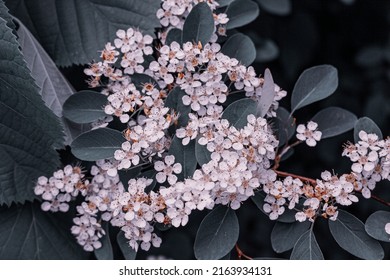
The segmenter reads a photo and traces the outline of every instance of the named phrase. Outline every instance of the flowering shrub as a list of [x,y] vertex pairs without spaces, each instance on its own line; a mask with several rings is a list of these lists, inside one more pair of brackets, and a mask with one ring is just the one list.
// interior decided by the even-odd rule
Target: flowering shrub
[[[362,259],[384,259],[384,251],[378,241],[390,242],[390,213],[384,210],[373,213],[364,224],[348,211],[348,206],[359,203],[361,199],[374,199],[390,207],[388,202],[372,194],[378,182],[390,180],[390,138],[384,138],[378,126],[369,118],[357,118],[353,113],[338,107],[329,107],[320,111],[306,123],[295,118],[295,111],[333,95],[338,85],[337,69],[330,65],[315,66],[303,71],[290,94],[275,83],[269,68],[261,76],[251,65],[256,56],[256,51],[249,37],[240,33],[230,35],[228,30],[247,24],[258,16],[258,6],[251,0],[218,1],[185,0],[161,0],[151,14],[143,14],[147,4],[128,0],[126,9],[144,16],[151,21],[128,22],[126,28],[117,28],[114,39],[104,45],[99,57],[84,69],[91,90],[74,93],[48,109],[39,95],[47,92],[45,80],[62,79],[59,83],[67,84],[59,72],[48,72],[43,82],[34,76],[34,62],[24,62],[23,53],[31,44],[38,48],[41,69],[56,66],[23,24],[15,18],[17,29],[2,1],[0,27],[3,34],[0,42],[17,79],[5,75],[1,104],[8,108],[1,112],[4,129],[1,138],[4,147],[0,151],[9,161],[1,170],[0,176],[3,180],[1,203],[9,206],[2,214],[4,223],[23,229],[23,222],[33,217],[33,225],[42,229],[66,218],[73,221],[66,230],[56,226],[50,238],[68,248],[59,254],[33,256],[41,258],[81,258],[92,251],[98,259],[113,258],[113,234],[117,234],[116,243],[125,258],[133,259],[138,252],[160,247],[164,242],[164,232],[173,228],[184,230],[194,214],[206,213],[197,230],[193,251],[196,259],[221,259],[234,250],[240,258],[249,258],[237,244],[240,229],[236,211],[252,201],[271,220],[277,221],[271,235],[272,246],[278,253],[293,249],[290,259],[324,259],[312,228],[318,220],[328,220],[330,232],[341,248]],[[345,144],[342,154],[351,161],[351,170],[344,174],[325,170],[316,178],[283,171],[281,164],[299,144],[312,151],[320,141],[354,129],[355,141]],[[61,169],[55,149],[60,149],[69,144],[71,153],[78,159],[76,164],[64,161]],[[11,226],[2,229],[11,239],[2,243],[3,248],[13,245]],[[283,97],[291,100],[290,111],[279,105]],[[62,58],[56,63],[63,66],[74,62],[70,54],[68,60]],[[79,245],[62,237],[69,230]],[[32,252],[28,251],[9,257],[30,258]],[[51,215],[42,212],[66,212],[70,214]],[[17,91],[17,98],[6,91],[11,88]],[[83,3],[90,2],[102,8],[103,4],[96,0]],[[124,1],[116,0],[111,4],[115,7]],[[31,124],[22,123],[23,118],[31,119]],[[11,121],[7,114],[15,115],[16,121]],[[25,206],[11,206],[14,202]],[[29,89],[35,95],[27,96]],[[13,33],[17,31],[19,43]],[[29,137],[19,136],[20,131]]]

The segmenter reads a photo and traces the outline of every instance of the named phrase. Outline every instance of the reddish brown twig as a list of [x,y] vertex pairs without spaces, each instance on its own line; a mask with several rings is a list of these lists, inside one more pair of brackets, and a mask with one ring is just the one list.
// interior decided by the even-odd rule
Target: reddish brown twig
[[315,180],[311,178],[305,177],[298,175],[290,173],[277,170],[274,170],[276,174],[282,177],[286,177],[291,176],[292,178],[296,178],[299,179],[304,182],[307,182],[313,185],[316,185],[316,180]]
[[248,260],[253,260],[253,258],[248,256],[244,253],[243,252],[239,247],[237,243],[235,246],[235,247],[238,257],[238,259],[242,260],[240,259],[244,258]]

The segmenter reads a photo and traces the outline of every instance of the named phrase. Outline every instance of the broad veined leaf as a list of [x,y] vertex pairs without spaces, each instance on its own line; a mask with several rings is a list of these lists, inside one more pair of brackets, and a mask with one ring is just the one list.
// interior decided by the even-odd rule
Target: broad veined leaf
[[112,247],[109,234],[109,223],[107,222],[105,222],[102,226],[105,232],[105,235],[99,240],[102,244],[102,247],[94,251],[95,257],[99,260],[113,260],[114,258],[113,250]]
[[14,19],[18,24],[19,28],[17,30],[18,40],[22,50],[27,66],[30,70],[33,77],[40,89],[39,91],[46,106],[50,108],[55,115],[61,118],[65,135],[64,145],[69,145],[75,137],[76,137],[87,129],[81,125],[72,124],[67,120],[62,117],[62,107],[66,99],[72,95],[74,91],[72,87],[56,66],[50,57],[39,43],[21,21]]
[[260,12],[257,4],[250,0],[235,0],[228,6],[225,12],[229,20],[226,26],[227,29],[231,29],[243,26],[251,22],[257,18]]
[[94,91],[87,90],[81,91],[69,97],[65,102],[63,106],[63,116],[75,123],[90,123],[106,116],[107,116],[104,111],[104,106],[108,103],[107,96]]
[[121,132],[112,129],[106,128],[100,128],[93,130],[89,131],[82,134],[73,141],[71,145],[71,150],[74,156],[81,160],[90,161],[94,161],[113,157],[116,150],[120,149],[122,144],[125,140]]
[[324,260],[323,255],[314,235],[312,229],[310,229],[303,233],[294,246],[294,248],[290,257],[290,259],[295,260]]
[[354,140],[356,144],[359,140],[360,142],[359,132],[361,131],[365,131],[365,132],[370,134],[374,134],[378,135],[379,139],[383,139],[383,136],[381,131],[374,121],[367,117],[365,117],[358,119],[359,120],[355,123],[354,130]]
[[364,224],[357,218],[353,215],[343,210],[339,210],[339,214],[336,221],[329,221],[329,228],[332,235],[341,248],[358,257],[364,259],[383,259],[384,255],[384,251],[379,242],[375,240],[368,235],[365,230]]
[[209,6],[206,3],[202,2],[193,7],[191,11],[187,17],[184,23],[182,35],[182,42],[184,43],[189,42],[197,44],[199,41],[203,46],[209,42],[214,30],[214,20],[212,12]]
[[282,107],[279,107],[276,114],[275,123],[275,128],[278,133],[279,146],[282,146],[287,143],[290,138],[295,134],[296,126],[296,124],[293,118],[291,116],[289,111]]
[[39,90],[34,81],[19,49],[19,45],[15,36],[4,20],[0,18],[0,92],[0,156],[1,160],[0,167],[0,203],[9,205],[13,202],[23,203],[27,200],[31,201],[34,197],[33,190],[35,180],[40,176],[44,175],[48,176],[56,169],[59,163],[59,157],[54,148],[62,147],[63,137],[59,119],[46,107],[39,94]]
[[206,145],[202,145],[198,143],[199,137],[195,140],[195,155],[196,159],[200,166],[207,163],[211,161],[211,152],[208,150],[207,149]]
[[177,123],[178,128],[186,126],[189,120],[189,114],[191,111],[191,107],[183,104],[182,97],[187,94],[179,87],[176,87],[170,91],[165,102],[164,106],[165,106],[174,110],[179,116]]
[[256,116],[256,113],[257,105],[255,101],[251,99],[247,98],[243,98],[230,104],[224,111],[221,118],[223,119],[227,119],[229,121],[230,125],[236,127],[234,128],[240,129],[244,127],[248,123],[247,118],[248,115],[252,114]]
[[96,50],[102,50],[107,42],[113,41],[115,34],[118,29],[126,29],[133,26],[146,33],[153,35],[155,28],[160,26],[156,13],[161,4],[160,1],[150,0],[138,1],[140,0],[112,0],[108,2],[105,0],[56,0],[7,0],[6,3],[10,9],[11,13],[20,19],[34,35],[58,65],[63,66],[69,66],[73,64],[86,64],[99,59],[100,53]]
[[190,141],[185,147],[182,143],[182,140],[175,136],[172,141],[169,151],[169,155],[170,154],[175,156],[175,162],[180,163],[182,167],[182,172],[179,174],[177,176],[179,180],[182,180],[189,177],[192,177],[197,165],[197,162],[195,154],[195,140]]
[[329,96],[334,93],[338,86],[338,76],[337,69],[330,65],[318,65],[305,70],[300,76],[294,87],[291,98],[291,109],[292,113],[296,110],[305,106],[323,99]]
[[124,236],[124,232],[122,231],[120,231],[117,236],[117,241],[121,251],[124,256],[125,259],[128,260],[135,260],[137,253],[134,249],[131,248],[129,244],[129,240]]
[[170,45],[172,42],[176,42],[180,44],[181,46],[182,42],[182,30],[181,30],[177,28],[173,28],[168,32],[165,43],[166,45]]
[[318,130],[322,132],[321,140],[323,139],[339,135],[352,129],[356,123],[357,119],[356,115],[347,110],[337,107],[329,107],[322,110],[315,115],[311,120],[318,124]]
[[232,58],[236,58],[241,64],[248,66],[253,63],[256,57],[256,49],[254,44],[251,39],[247,36],[241,33],[237,33],[230,37],[224,44],[221,50],[222,53]]
[[365,229],[368,234],[369,235],[374,238],[378,240],[386,242],[390,242],[390,235],[385,231],[385,227],[387,223],[390,223],[390,212],[386,211],[377,211],[369,216],[365,224]]
[[23,205],[13,206],[9,208],[4,207],[0,208],[0,259],[24,259],[28,260],[45,259],[63,260],[76,259],[83,259],[88,258],[88,255],[76,242],[70,231],[60,226],[56,218],[52,217],[50,213],[45,213],[41,210],[38,202],[33,203],[27,203]]
[[308,230],[311,224],[311,223],[307,221],[300,223],[302,222],[287,223],[277,222],[274,226],[271,235],[271,242],[273,250],[277,253],[281,253],[289,250],[293,248],[295,244],[302,234]]
[[211,211],[202,221],[198,230],[195,241],[194,248],[195,257],[198,259],[220,259],[230,252],[230,251],[235,245],[238,239],[239,233],[239,226],[237,217],[234,211],[230,207],[222,206],[218,206]]
[[289,0],[257,0],[261,7],[262,8],[268,12],[272,14],[283,16],[291,13],[291,1]]
[[265,71],[264,76],[264,83],[262,88],[261,95],[259,102],[257,106],[257,114],[261,117],[267,116],[266,115],[270,108],[273,102],[275,95],[275,86],[272,75],[268,67]]

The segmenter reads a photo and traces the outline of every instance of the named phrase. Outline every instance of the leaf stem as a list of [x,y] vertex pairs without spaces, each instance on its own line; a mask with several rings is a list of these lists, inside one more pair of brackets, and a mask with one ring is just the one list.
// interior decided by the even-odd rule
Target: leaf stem
[[248,260],[253,260],[253,258],[248,256],[244,253],[243,252],[239,247],[237,243],[236,242],[235,248],[238,255],[238,259],[242,260],[240,259],[244,258]]

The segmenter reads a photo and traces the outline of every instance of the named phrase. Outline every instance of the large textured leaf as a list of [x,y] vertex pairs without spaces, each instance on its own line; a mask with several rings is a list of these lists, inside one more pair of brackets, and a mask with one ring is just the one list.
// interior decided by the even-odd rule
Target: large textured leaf
[[291,12],[291,0],[257,0],[262,8],[268,12],[272,14],[278,15],[282,16],[287,15]]
[[40,89],[39,91],[46,106],[50,108],[54,114],[62,119],[65,135],[65,144],[68,145],[72,142],[74,137],[76,137],[86,129],[82,126],[71,123],[62,117],[62,107],[66,99],[72,95],[74,91],[72,87],[56,66],[50,57],[39,43],[19,19],[13,19],[18,23],[19,27],[17,30],[18,40],[22,50],[27,66],[30,70],[33,77]]
[[19,49],[19,45],[11,29],[6,26],[6,22],[0,18],[0,105],[0,204],[16,202],[23,202],[33,199],[33,183],[40,175],[48,175],[54,171],[59,163],[58,155],[54,149],[62,146],[63,137],[59,120],[44,104],[39,94],[39,90],[34,81]]
[[385,231],[385,227],[387,223],[390,223],[390,212],[386,211],[377,211],[369,216],[367,220],[366,219],[365,228],[366,232],[372,237],[378,240],[386,242],[390,242],[390,235]]
[[122,231],[118,233],[117,237],[117,241],[121,251],[124,256],[125,259],[128,260],[135,260],[137,253],[134,249],[131,248],[128,242],[130,241],[125,237],[123,232]]
[[239,235],[239,226],[237,217],[235,213],[231,208],[223,206],[218,206],[211,211],[204,219],[201,223],[196,236],[194,247],[194,251],[196,259],[220,259],[230,252],[236,243]]
[[284,223],[278,222],[275,224],[271,234],[271,241],[272,247],[276,253],[280,253],[293,249],[294,245],[304,232],[306,232],[309,228],[311,223],[307,221],[305,222]]
[[334,93],[338,86],[338,76],[337,69],[330,65],[318,65],[305,70],[300,76],[294,87],[291,98],[291,109],[292,113],[296,110],[310,104],[323,99],[329,96]]
[[3,207],[0,211],[0,259],[25,259],[29,260],[42,259],[53,259],[57,260],[61,259],[65,260],[74,259],[84,259],[89,256],[83,251],[82,247],[75,243],[74,237],[70,234],[70,230],[59,226],[59,224],[51,214],[42,212],[38,203],[27,203],[22,206],[13,206],[9,208]]
[[230,37],[224,44],[221,50],[221,52],[230,57],[235,58],[239,61],[244,65],[248,66],[253,63],[256,57],[256,49],[254,44],[251,39],[247,36],[241,33],[237,33]]
[[66,100],[63,106],[63,113],[66,118],[76,123],[89,123],[98,120],[98,119],[106,116],[104,110],[104,106],[108,103],[107,96],[94,91],[81,91],[73,95]]
[[298,240],[294,246],[294,248],[290,257],[290,259],[297,260],[324,260],[323,255],[317,242],[314,234],[311,228],[304,233],[302,235]]
[[349,111],[338,107],[329,107],[322,110],[315,115],[311,120],[318,124],[318,130],[322,132],[321,138],[323,139],[339,135],[347,131],[352,130],[357,120],[356,115]]
[[182,180],[189,177],[192,177],[197,165],[197,162],[195,154],[195,141],[191,141],[185,146],[182,145],[182,140],[175,136],[172,141],[169,151],[169,155],[170,154],[175,156],[175,162],[182,164],[182,172],[179,174],[177,176],[179,180]]
[[101,128],[92,130],[82,134],[73,141],[71,147],[73,155],[82,160],[89,161],[93,161],[110,158],[114,156],[115,151],[121,148],[121,144],[126,141],[125,140],[121,132],[112,129],[106,128]]
[[254,2],[250,0],[235,0],[228,6],[225,13],[226,13],[229,20],[227,24],[227,29],[231,29],[243,26],[251,22],[257,18],[259,14],[259,10],[258,5]]
[[207,4],[203,2],[196,5],[191,11],[186,19],[184,23],[182,35],[182,43],[190,42],[195,43],[201,42],[203,46],[204,45],[209,42],[214,30],[214,20],[212,12],[210,8]]
[[359,140],[360,142],[359,132],[363,130],[364,131],[368,133],[370,133],[378,135],[379,139],[383,139],[383,135],[380,129],[374,121],[367,117],[365,117],[358,119],[359,120],[355,123],[354,130],[354,140],[356,144]]
[[243,98],[230,104],[224,111],[221,118],[223,119],[227,119],[229,121],[230,125],[236,127],[234,128],[240,129],[244,127],[248,122],[247,120],[247,116],[251,114],[256,115],[256,109],[257,105],[255,101],[251,99],[247,98]]
[[102,0],[8,0],[5,2],[10,9],[11,13],[20,19],[34,35],[58,65],[65,66],[69,66],[72,64],[86,64],[99,57],[100,53],[97,51],[103,49],[106,42],[113,41],[117,29],[126,29],[133,26],[149,34],[153,34],[155,28],[159,26],[159,22],[156,16],[157,10],[162,2],[154,0],[112,0],[110,1]]
[[370,237],[366,232],[364,225],[361,221],[351,214],[343,210],[339,210],[339,214],[336,221],[329,221],[329,228],[334,238],[341,248],[358,257],[364,259],[382,259],[384,256],[384,252],[379,242]]

